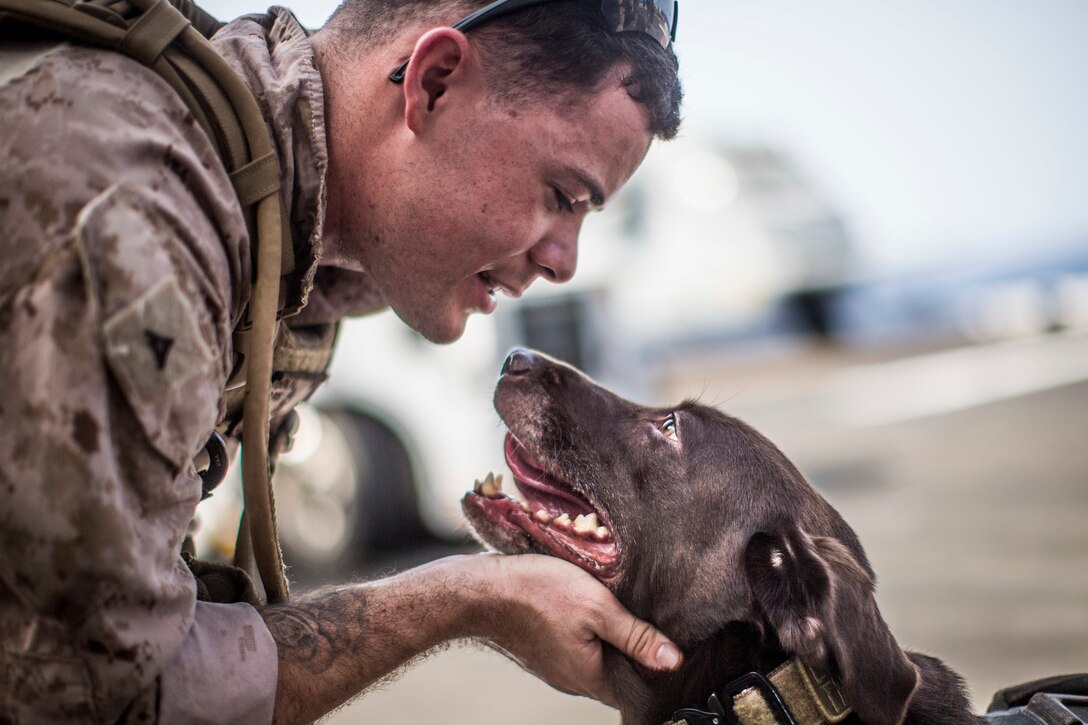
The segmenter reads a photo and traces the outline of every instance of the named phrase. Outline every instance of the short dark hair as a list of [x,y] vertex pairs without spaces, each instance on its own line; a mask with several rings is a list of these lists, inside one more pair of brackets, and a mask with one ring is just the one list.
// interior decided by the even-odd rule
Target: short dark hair
[[[682,92],[676,55],[642,32],[615,33],[607,26],[598,0],[557,0],[514,12],[469,31],[478,44],[484,64],[491,70],[497,101],[536,100],[546,96],[561,103],[574,100],[580,94],[595,92],[616,68],[623,69],[622,83],[629,95],[643,107],[651,134],[662,139],[674,138],[679,128]],[[325,27],[333,33],[333,44],[346,51],[372,48],[392,38],[399,26],[435,18],[466,14],[486,4],[485,0],[344,0],[331,16]]]

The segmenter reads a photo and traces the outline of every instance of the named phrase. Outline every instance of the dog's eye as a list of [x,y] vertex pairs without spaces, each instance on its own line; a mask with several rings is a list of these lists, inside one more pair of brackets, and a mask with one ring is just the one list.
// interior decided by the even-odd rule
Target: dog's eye
[[660,424],[659,428],[664,436],[674,441],[679,441],[676,426],[675,415],[670,415]]

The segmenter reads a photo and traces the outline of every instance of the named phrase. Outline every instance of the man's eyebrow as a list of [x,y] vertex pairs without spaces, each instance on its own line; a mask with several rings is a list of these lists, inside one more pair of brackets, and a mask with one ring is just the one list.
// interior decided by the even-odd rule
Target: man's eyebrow
[[569,172],[578,182],[588,190],[590,195],[589,200],[590,205],[599,209],[604,206],[606,200],[605,195],[600,184],[593,179],[590,174],[576,168],[571,168]]

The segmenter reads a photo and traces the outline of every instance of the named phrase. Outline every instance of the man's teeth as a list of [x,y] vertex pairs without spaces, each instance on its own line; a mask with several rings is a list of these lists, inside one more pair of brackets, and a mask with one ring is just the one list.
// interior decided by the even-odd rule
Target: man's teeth
[[474,486],[475,493],[490,498],[496,498],[502,496],[502,475],[489,472],[483,481],[476,480]]

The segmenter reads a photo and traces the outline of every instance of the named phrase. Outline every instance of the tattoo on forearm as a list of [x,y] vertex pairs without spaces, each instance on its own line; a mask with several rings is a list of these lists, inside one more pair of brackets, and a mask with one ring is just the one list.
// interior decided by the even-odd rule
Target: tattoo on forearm
[[314,673],[325,673],[333,664],[352,633],[360,631],[365,627],[364,614],[364,594],[357,589],[351,592],[341,588],[316,592],[290,604],[269,606],[263,610],[263,616],[278,646],[280,660],[301,666]]

